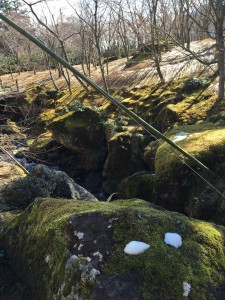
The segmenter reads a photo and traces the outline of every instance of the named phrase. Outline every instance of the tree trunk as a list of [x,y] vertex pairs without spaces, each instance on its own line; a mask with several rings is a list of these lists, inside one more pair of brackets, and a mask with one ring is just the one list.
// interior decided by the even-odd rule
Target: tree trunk
[[219,41],[218,58],[218,64],[219,78],[218,95],[218,100],[222,100],[224,97],[224,87],[225,75],[225,71],[224,62],[225,64],[224,57],[224,43],[223,39]]
[[217,18],[215,26],[216,32],[217,52],[218,69],[219,73],[219,79],[218,96],[218,100],[222,100],[224,97],[224,91],[225,71],[225,67],[224,65],[225,61],[224,54],[225,56],[224,38],[223,34],[224,14],[224,6],[223,1],[219,0],[217,0],[216,5],[216,16]]

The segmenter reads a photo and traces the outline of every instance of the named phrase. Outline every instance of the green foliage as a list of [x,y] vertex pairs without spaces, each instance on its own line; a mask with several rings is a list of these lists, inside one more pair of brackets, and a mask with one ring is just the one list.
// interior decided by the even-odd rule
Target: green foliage
[[9,185],[4,188],[2,192],[3,194],[3,198],[4,200],[9,206],[19,208],[25,208],[37,198],[40,197],[49,197],[55,188],[55,182],[51,181],[46,181],[46,179],[41,177],[37,177],[30,173],[27,177],[19,179],[13,182]]
[[58,95],[58,90],[54,88],[52,88],[48,90],[47,89],[46,93],[49,99],[53,99],[56,100]]
[[194,78],[190,78],[185,81],[182,89],[182,92],[187,93],[192,93],[192,92],[197,90],[205,86],[209,81],[209,79],[207,78],[196,78],[192,77]]
[[84,111],[85,107],[83,103],[82,102],[78,100],[74,100],[73,102],[68,105],[67,110],[70,111],[74,112],[79,111]]
[[70,104],[63,108],[58,111],[57,114],[58,116],[62,116],[69,112],[71,112],[84,111],[85,107],[83,103],[82,102],[78,100],[74,100],[74,101],[70,103]]

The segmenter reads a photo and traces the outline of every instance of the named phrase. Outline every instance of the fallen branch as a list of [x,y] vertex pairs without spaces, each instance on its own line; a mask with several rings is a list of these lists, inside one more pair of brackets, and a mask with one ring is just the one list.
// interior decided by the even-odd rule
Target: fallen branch
[[11,158],[19,168],[20,168],[27,174],[29,174],[29,171],[27,170],[26,169],[23,165],[18,162],[10,153],[1,146],[0,145],[0,150]]

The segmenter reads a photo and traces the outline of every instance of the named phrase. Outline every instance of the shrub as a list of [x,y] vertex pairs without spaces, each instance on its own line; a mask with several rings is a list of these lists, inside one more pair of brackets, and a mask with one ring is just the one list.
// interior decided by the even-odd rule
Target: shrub
[[56,100],[58,97],[58,90],[54,88],[50,88],[52,89],[48,89],[46,92],[46,93],[48,97],[48,99],[52,99]]
[[75,111],[73,112],[80,111],[84,111],[85,107],[83,103],[82,102],[78,100],[74,100],[73,102],[69,104],[67,108],[69,112],[70,111]]
[[2,192],[5,203],[14,208],[25,208],[37,198],[40,197],[49,197],[54,190],[56,186],[55,182],[50,180],[46,182],[46,179],[42,177],[36,177],[31,173],[25,177],[12,182],[12,183],[4,188]]
[[209,79],[207,78],[191,78],[187,79],[184,83],[182,90],[182,92],[187,93],[192,93],[194,91],[198,90],[200,88],[205,86],[209,81]]

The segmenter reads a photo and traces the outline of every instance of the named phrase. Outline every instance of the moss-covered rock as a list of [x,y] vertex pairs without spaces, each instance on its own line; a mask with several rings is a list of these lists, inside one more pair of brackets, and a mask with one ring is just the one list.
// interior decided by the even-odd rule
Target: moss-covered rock
[[145,169],[145,165],[143,157],[144,155],[144,149],[151,139],[151,136],[145,133],[142,129],[138,128],[134,129],[124,132],[115,134],[108,142],[108,147],[109,153],[104,166],[103,175],[105,178],[104,188],[106,193],[110,194],[117,191],[117,186],[121,180],[134,173]]
[[54,139],[68,148],[80,152],[88,152],[96,150],[101,150],[106,147],[105,140],[105,136],[99,113],[89,108],[85,108],[80,111],[72,112],[65,114],[61,117],[56,118],[48,127],[53,133],[53,137]]
[[121,182],[119,186],[119,192],[120,198],[125,199],[137,198],[153,202],[153,196],[154,178],[155,176],[149,172],[145,171],[141,171],[134,174],[128,177]]
[[[181,214],[155,209],[151,204],[137,199],[129,200],[121,200],[110,203],[78,202],[80,201],[70,202],[63,200],[48,199],[37,201],[24,212],[12,221],[5,221],[1,236],[17,270],[36,290],[37,299],[85,299],[98,300],[109,299],[113,300],[118,299],[124,300],[131,299],[154,299],[165,300],[186,298],[195,300],[220,299],[224,295],[225,265],[224,242],[225,229],[205,222],[187,218]],[[132,240],[140,241],[150,244],[150,248],[141,254],[132,256],[124,253],[124,247]],[[164,237],[166,232],[174,232],[180,234],[183,242],[182,246],[177,249],[164,243]]]
[[217,188],[222,194],[225,187],[224,182],[225,170],[224,166],[225,160],[225,129],[220,127],[216,128],[214,124],[201,124],[203,125],[184,126],[178,127],[169,132],[168,136],[189,153],[198,159],[209,168],[212,172],[203,172],[191,161],[185,159],[177,152],[165,143],[160,146],[156,154],[155,165],[156,178],[155,181],[155,193],[156,203],[169,209],[184,212],[190,216],[208,220],[212,220],[220,223],[225,224],[223,199],[222,195],[216,191],[184,163],[186,163]]
[[147,165],[148,169],[153,172],[155,171],[155,162],[154,164],[156,152],[158,148],[160,145],[159,141],[153,141],[149,143],[144,150],[144,161]]

